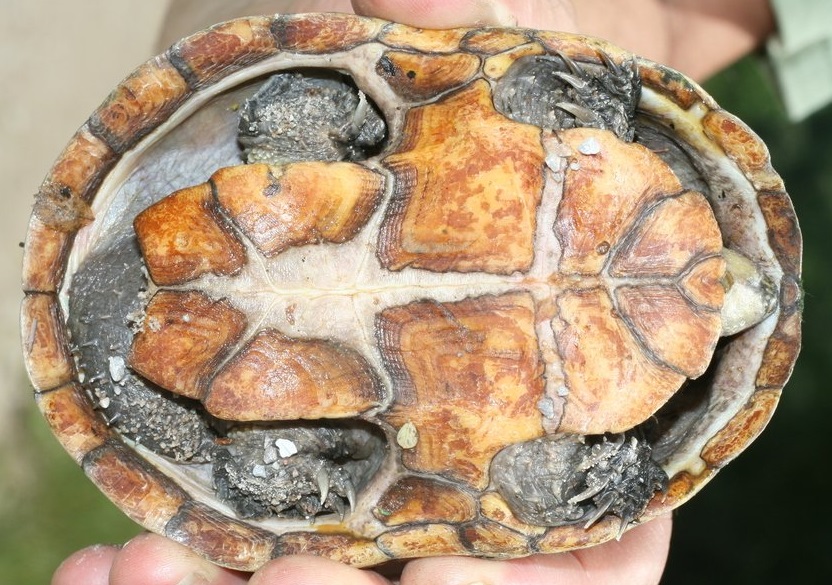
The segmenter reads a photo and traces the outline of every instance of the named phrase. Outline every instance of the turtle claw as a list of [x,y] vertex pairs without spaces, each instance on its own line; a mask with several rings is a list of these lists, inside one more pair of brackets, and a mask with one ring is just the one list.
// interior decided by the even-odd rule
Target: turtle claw
[[332,502],[332,507],[339,517],[339,521],[342,523],[346,515],[346,508],[343,502],[340,498],[334,498]]
[[577,75],[574,75],[563,72],[556,72],[555,75],[558,78],[567,83],[577,90],[581,91],[586,89],[589,83],[583,78]]
[[566,55],[561,52],[556,52],[557,55],[564,63],[574,75],[579,76],[583,76],[584,74],[582,70],[575,61]]
[[320,494],[319,498],[321,503],[325,503],[327,499],[329,493],[330,481],[330,475],[324,466],[316,474],[316,480],[319,490]]
[[350,512],[354,514],[356,502],[356,495],[355,488],[351,480],[347,485],[347,499],[349,503],[350,507]]
[[575,119],[585,126],[590,126],[597,121],[597,116],[592,110],[573,103],[565,102],[560,102],[554,105],[559,109],[568,113],[575,117]]

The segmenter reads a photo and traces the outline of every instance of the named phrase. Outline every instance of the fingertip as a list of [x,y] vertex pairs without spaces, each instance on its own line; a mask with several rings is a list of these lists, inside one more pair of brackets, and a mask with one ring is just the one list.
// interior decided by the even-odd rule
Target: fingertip
[[538,29],[568,32],[578,32],[574,3],[569,0],[352,0],[353,8],[357,14],[381,18],[417,27],[442,29],[458,27],[479,26],[530,27]]
[[[621,576],[627,577],[624,582],[647,585],[659,583],[667,561],[669,551],[672,526],[672,518],[670,513],[666,513],[634,528],[625,533],[619,541],[611,541],[599,546],[581,550],[574,552],[583,567],[596,567],[598,572],[605,572],[606,581],[598,581],[602,583],[616,583]],[[610,572],[611,567],[615,567],[615,573]]]
[[284,557],[280,557],[266,564],[252,576],[249,585],[272,585],[278,583],[290,583],[294,585],[390,585],[390,581],[371,571],[354,568],[335,561],[309,555],[290,555]]
[[413,0],[406,2],[398,0],[353,0],[353,9],[358,14],[381,18],[416,27],[440,29],[469,26],[515,26],[517,21],[513,13],[503,2],[496,0]]
[[76,552],[71,555],[61,563],[53,575],[50,585],[75,585],[81,583],[88,585],[108,585],[110,570],[115,558],[119,551],[118,547],[101,545],[95,545]]
[[[421,585],[431,583],[442,583],[446,585],[495,584],[507,583],[506,576],[509,567],[506,562],[468,557],[431,557],[412,561],[406,565],[402,573],[401,585]],[[516,581],[520,583],[525,581]]]
[[247,581],[240,573],[222,568],[202,558],[189,549],[171,540],[152,533],[145,533],[129,541],[115,558],[110,575],[110,585],[145,585],[150,582],[156,585],[180,585],[186,583],[190,585],[239,585]]

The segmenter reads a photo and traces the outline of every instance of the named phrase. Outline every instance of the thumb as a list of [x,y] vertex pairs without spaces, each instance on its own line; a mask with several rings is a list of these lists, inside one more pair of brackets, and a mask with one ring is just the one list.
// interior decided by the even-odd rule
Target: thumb
[[417,27],[432,28],[450,28],[468,26],[517,26],[571,32],[577,31],[573,3],[567,0],[352,0],[353,8],[357,14],[381,18]]

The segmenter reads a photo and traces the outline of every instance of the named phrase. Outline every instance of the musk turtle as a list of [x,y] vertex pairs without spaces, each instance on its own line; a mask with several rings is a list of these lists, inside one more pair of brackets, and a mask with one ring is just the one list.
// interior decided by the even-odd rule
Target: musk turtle
[[25,247],[22,340],[37,403],[60,442],[104,493],[140,525],[186,544],[219,564],[251,571],[275,556],[307,551],[363,567],[401,558],[446,554],[505,558],[596,545],[683,503],[751,442],[768,422],[797,357],[800,334],[800,231],[789,199],[760,139],[684,75],[593,38],[535,30],[487,28],[429,31],[343,13],[251,17],[223,23],[184,39],[127,76],[75,134],[38,191]]

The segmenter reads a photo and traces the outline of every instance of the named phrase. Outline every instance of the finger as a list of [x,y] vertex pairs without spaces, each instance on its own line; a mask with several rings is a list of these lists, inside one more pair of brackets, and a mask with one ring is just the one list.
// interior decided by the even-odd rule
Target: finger
[[655,585],[659,582],[667,558],[671,528],[670,516],[666,515],[626,532],[620,541],[613,541],[591,548],[570,553],[536,555],[510,561],[498,561],[468,558],[444,557],[417,560],[408,564],[403,571],[401,585],[426,585],[437,583],[448,585],[467,585],[480,582],[484,585],[552,585],[610,585],[624,583],[631,585]]
[[87,585],[108,585],[110,569],[116,556],[119,552],[118,547],[100,545],[97,545],[80,550],[64,560],[55,572],[50,585],[76,585],[80,583]]
[[239,585],[248,582],[244,574],[219,567],[197,555],[180,544],[158,535],[147,533],[138,536],[125,545],[115,559],[110,575],[110,585],[145,585],[149,583],[156,585]]
[[647,585],[659,583],[668,556],[672,527],[672,516],[668,513],[629,531],[618,541],[611,541],[599,547],[595,547],[575,552],[575,556],[586,570],[587,583],[630,583],[634,585]]
[[353,8],[357,14],[372,16],[415,26],[429,28],[450,28],[462,26],[479,25],[513,26],[516,22],[513,15],[502,2],[486,0],[353,0]]
[[268,563],[254,574],[249,582],[250,585],[280,585],[284,584],[301,585],[391,585],[389,581],[375,572],[353,568],[335,561],[307,555],[294,555],[279,558]]
[[566,0],[352,0],[353,8],[357,14],[372,16],[419,27],[432,28],[451,28],[461,26],[520,26],[572,32],[577,31],[573,2]]

